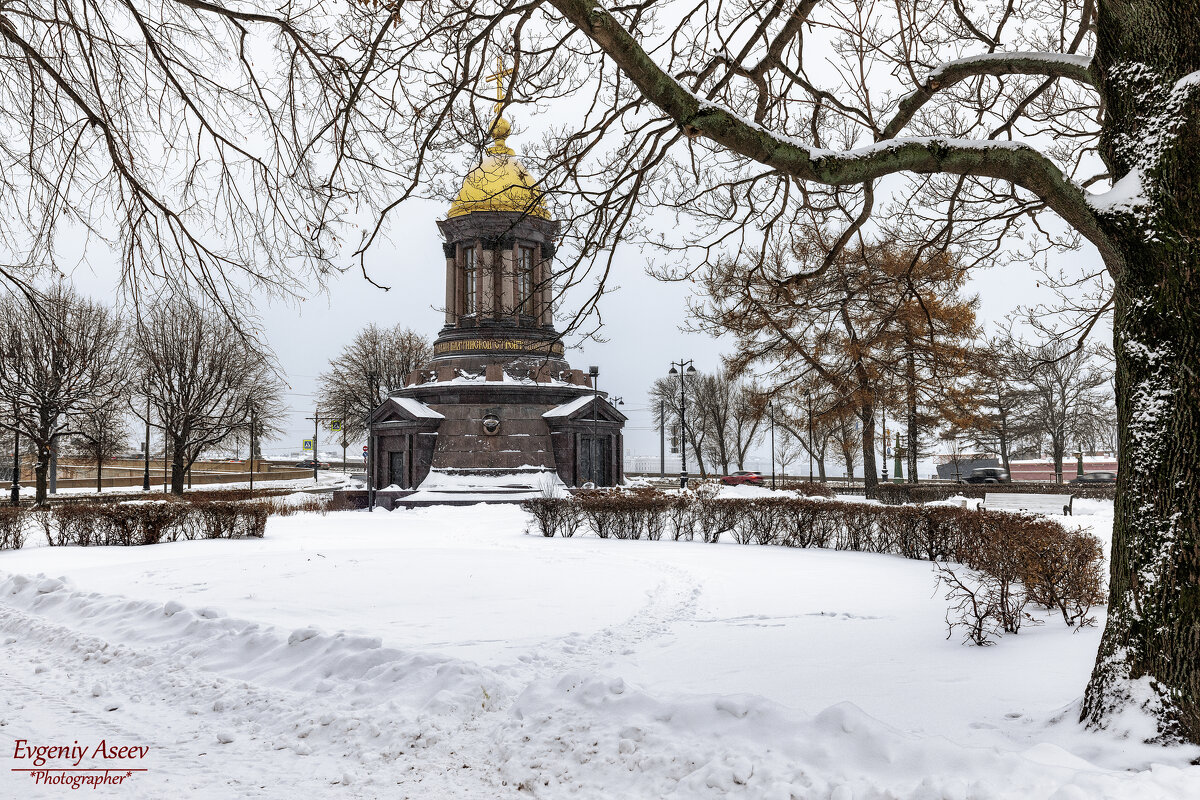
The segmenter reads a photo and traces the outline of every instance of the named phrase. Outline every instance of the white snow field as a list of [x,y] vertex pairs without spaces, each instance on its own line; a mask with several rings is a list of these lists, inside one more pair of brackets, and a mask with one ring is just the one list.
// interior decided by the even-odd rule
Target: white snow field
[[[32,745],[148,745],[142,768],[119,786],[78,791],[113,798],[762,798],[766,800],[932,800],[1200,798],[1199,751],[1148,747],[1136,735],[1086,733],[1074,722],[1101,628],[1073,632],[1053,617],[984,649],[945,639],[944,608],[930,564],[882,555],[725,544],[542,538],[526,532],[526,514],[511,505],[273,517],[264,540],[194,541],[135,548],[47,548],[32,540],[25,550],[0,553],[0,743],[13,769],[16,739]],[[70,788],[35,786],[28,773],[0,770],[0,798],[61,797]],[[1074,521],[1108,537],[1112,503],[1081,503]]]

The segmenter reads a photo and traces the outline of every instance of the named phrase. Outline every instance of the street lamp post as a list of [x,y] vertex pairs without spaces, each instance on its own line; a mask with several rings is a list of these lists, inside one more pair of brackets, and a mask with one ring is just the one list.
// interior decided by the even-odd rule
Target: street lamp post
[[688,478],[686,460],[686,415],[685,376],[697,374],[692,360],[681,360],[673,363],[668,375],[680,377],[680,450],[681,458],[680,489],[687,489]]
[[601,451],[598,440],[597,427],[598,381],[599,366],[589,366],[589,374],[593,390],[592,417],[592,429],[591,444],[589,449],[590,479],[595,486],[599,486],[597,462]]
[[888,431],[886,427],[886,408],[881,406],[883,455],[881,471],[882,479],[883,484],[889,481],[887,458],[888,440]]
[[660,397],[658,410],[659,412],[660,443],[660,479],[665,477],[665,408],[662,400]]

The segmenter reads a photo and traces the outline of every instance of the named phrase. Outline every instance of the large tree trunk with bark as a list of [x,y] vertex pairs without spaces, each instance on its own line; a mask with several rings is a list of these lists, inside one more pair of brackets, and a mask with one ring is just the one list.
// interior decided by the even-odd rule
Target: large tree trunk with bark
[[1114,271],[1116,384],[1121,458],[1112,544],[1109,614],[1096,664],[1083,705],[1083,719],[1094,727],[1106,727],[1132,704],[1156,717],[1160,741],[1200,741],[1200,366],[1200,157],[1200,0],[1153,0],[1136,3],[1101,2],[1096,67],[1102,78],[1107,118],[1100,149],[1115,177],[1140,176],[1141,201],[1103,214],[1104,227],[1124,258]]

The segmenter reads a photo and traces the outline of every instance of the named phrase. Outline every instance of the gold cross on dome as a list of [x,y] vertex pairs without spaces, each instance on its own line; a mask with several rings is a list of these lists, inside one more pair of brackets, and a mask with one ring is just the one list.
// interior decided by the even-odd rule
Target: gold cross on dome
[[496,102],[495,107],[495,111],[498,117],[501,109],[504,96],[502,83],[505,78],[513,73],[513,68],[504,68],[502,57],[497,56],[496,61],[496,73],[485,77],[485,81],[495,83]]

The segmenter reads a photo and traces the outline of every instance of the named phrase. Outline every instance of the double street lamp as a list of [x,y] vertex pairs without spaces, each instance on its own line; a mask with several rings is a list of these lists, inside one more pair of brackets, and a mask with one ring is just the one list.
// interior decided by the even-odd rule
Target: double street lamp
[[687,376],[695,375],[697,371],[694,366],[692,360],[681,360],[677,362],[671,362],[670,377],[678,376],[680,380],[680,397],[679,406],[680,428],[680,450],[681,458],[680,489],[687,489],[688,478],[686,460],[686,411],[685,380]]

